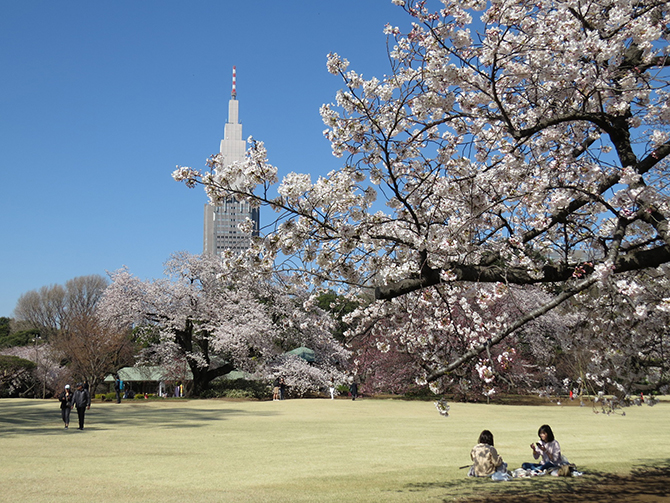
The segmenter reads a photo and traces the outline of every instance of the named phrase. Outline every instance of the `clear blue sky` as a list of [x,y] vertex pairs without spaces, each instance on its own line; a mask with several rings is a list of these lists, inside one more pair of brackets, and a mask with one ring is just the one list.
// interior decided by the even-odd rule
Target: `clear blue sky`
[[[313,178],[339,166],[340,161],[332,156],[318,111],[321,104],[333,101],[342,81],[325,70],[327,52],[336,52],[350,60],[351,67],[366,77],[381,76],[388,71],[384,25],[388,22],[406,29],[410,19],[389,0],[248,0],[166,1],[116,0],[112,2],[32,0],[3,3],[0,23],[0,169],[3,181],[0,202],[0,316],[11,316],[20,294],[46,285],[61,284],[76,276],[107,273],[127,265],[132,273],[144,279],[161,277],[165,260],[175,251],[202,252],[204,192],[172,181],[171,174],[177,164],[203,168],[208,157],[218,151],[230,96],[233,64],[237,67],[237,88],[244,139],[250,135],[266,142],[271,163],[279,167],[282,174],[292,171],[312,173]],[[266,222],[272,215],[260,214]]]

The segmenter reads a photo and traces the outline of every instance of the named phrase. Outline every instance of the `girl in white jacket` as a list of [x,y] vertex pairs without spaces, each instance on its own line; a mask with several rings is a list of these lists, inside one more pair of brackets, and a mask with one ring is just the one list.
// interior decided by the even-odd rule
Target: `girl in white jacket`
[[554,435],[549,425],[542,425],[538,431],[539,441],[530,445],[535,459],[542,458],[542,463],[523,463],[522,468],[529,470],[541,471],[557,467],[561,464],[561,452],[559,442],[555,440]]

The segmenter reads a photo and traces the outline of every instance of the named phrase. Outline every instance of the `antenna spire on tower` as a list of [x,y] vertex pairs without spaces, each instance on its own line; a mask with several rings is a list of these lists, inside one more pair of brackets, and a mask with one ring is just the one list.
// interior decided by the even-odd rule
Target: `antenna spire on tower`
[[232,90],[231,97],[232,99],[236,99],[237,95],[236,90],[236,68],[237,67],[233,66],[233,71]]

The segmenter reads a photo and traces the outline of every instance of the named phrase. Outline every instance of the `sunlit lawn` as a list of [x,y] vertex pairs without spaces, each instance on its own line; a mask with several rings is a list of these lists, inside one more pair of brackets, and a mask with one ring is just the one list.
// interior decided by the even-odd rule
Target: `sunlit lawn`
[[2,462],[0,502],[47,502],[73,500],[85,502],[322,502],[441,501],[482,495],[514,486],[541,491],[548,485],[567,482],[554,477],[496,483],[486,480],[467,479],[461,466],[469,464],[469,452],[484,427],[494,432],[496,447],[512,469],[532,458],[529,444],[535,440],[539,425],[550,423],[565,455],[586,474],[572,484],[589,483],[590,474],[601,472],[626,473],[637,466],[667,466],[670,462],[670,403],[628,408],[625,416],[594,414],[590,407],[477,405],[452,403],[449,418],[439,416],[432,403],[385,400],[310,399],[275,402],[201,400],[131,401],[121,403],[94,403],[87,416],[86,430],[78,432],[74,413],[70,430],[64,430],[56,400],[0,400],[0,451]]

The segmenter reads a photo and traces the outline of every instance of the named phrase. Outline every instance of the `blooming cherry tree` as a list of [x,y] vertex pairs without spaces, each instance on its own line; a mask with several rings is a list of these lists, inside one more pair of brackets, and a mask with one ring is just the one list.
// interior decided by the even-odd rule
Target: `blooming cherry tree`
[[626,275],[579,296],[570,308],[578,320],[573,329],[555,338],[553,343],[560,347],[561,356],[571,364],[563,371],[567,381],[564,386],[569,389],[583,385],[590,391],[616,395],[620,397],[631,396],[658,391],[667,393],[670,385],[670,363],[666,355],[670,340],[667,329],[670,319],[665,300],[670,292],[667,266],[655,270]]
[[[548,375],[547,368],[551,363],[557,346],[556,340],[568,341],[578,317],[553,311],[520,327],[501,344],[494,345],[491,338],[504,326],[550,300],[550,296],[539,287],[475,284],[466,290],[457,285],[446,285],[407,294],[388,301],[375,303],[350,315],[348,321],[355,327],[349,334],[356,349],[356,364],[360,374],[366,376],[366,385],[389,391],[400,386],[403,392],[408,386],[408,373],[412,373],[412,381],[429,385],[434,393],[449,392],[460,398],[474,399],[483,396],[488,398],[499,392],[514,392],[536,390],[546,387],[548,377],[553,385],[564,376]],[[486,349],[476,358],[464,362],[447,376],[434,379],[431,374],[444,362],[454,359],[481,343]]]
[[[508,285],[546,285],[552,293],[542,304],[530,306],[514,318],[489,319],[485,339],[477,336],[454,353],[451,349],[427,360],[426,381],[436,381],[484,355],[525,325],[580,294],[632,271],[651,270],[670,261],[667,178],[670,133],[668,3],[664,0],[547,0],[449,0],[416,2],[394,0],[409,16],[408,28],[388,26],[390,72],[382,78],[365,79],[337,54],[328,55],[327,70],[343,79],[344,89],[320,111],[335,155],[343,158],[343,167],[315,180],[307,174],[287,174],[281,182],[262,142],[251,140],[246,161],[224,166],[219,155],[210,158],[210,173],[179,166],[172,176],[190,186],[202,183],[213,202],[230,196],[278,211],[274,230],[256,241],[249,253],[256,257],[255,268],[267,271],[274,265],[297,271],[312,282],[374,288],[377,303],[366,312],[393,310],[393,299],[429,297],[435,311],[447,309],[445,298],[466,294],[473,284]],[[638,309],[655,310],[654,301],[648,297]]]
[[318,355],[312,374],[323,376],[346,364],[347,353],[330,335],[331,320],[322,310],[308,308],[296,300],[300,297],[270,284],[228,274],[223,258],[208,255],[198,256],[181,253],[173,256],[166,264],[166,279],[143,281],[133,276],[125,269],[115,272],[100,304],[100,310],[105,320],[123,326],[131,325],[138,328],[147,347],[141,359],[169,367],[184,361],[193,373],[193,394],[200,395],[212,380],[236,369],[267,377],[280,366],[274,363],[284,352],[306,344]]
[[[61,352],[54,349],[51,343],[38,344],[5,348],[0,352],[0,356],[5,356],[21,360],[3,360],[9,366],[2,366],[2,377],[0,377],[0,388],[10,396],[31,396],[45,398],[50,395],[54,395],[62,391],[62,387],[72,375],[69,368],[62,366],[63,356]],[[33,362],[28,366],[25,361]]]

